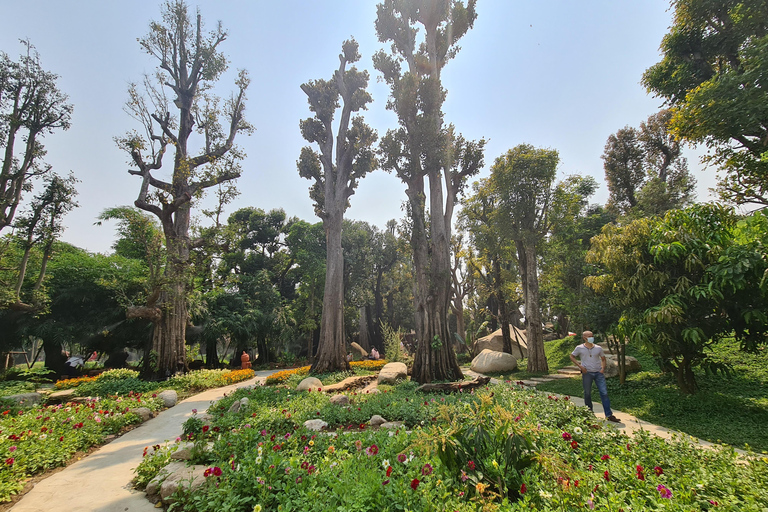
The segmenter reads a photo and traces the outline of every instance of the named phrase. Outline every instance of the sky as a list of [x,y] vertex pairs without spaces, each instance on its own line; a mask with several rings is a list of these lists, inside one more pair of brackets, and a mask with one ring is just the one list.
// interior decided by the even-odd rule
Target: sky
[[[621,1],[609,0],[477,0],[478,19],[460,42],[461,51],[445,68],[441,77],[448,96],[444,106],[445,119],[469,140],[486,138],[485,167],[475,179],[486,177],[495,159],[521,142],[559,151],[559,177],[575,174],[593,175],[601,187],[591,201],[604,204],[608,197],[601,157],[608,136],[625,126],[637,126],[662,107],[662,101],[647,94],[640,82],[643,71],[660,60],[659,44],[672,22],[668,0]],[[337,67],[342,42],[352,36],[358,41],[362,58],[356,66],[370,72],[369,91],[375,100],[364,113],[365,119],[381,136],[398,125],[394,114],[385,108],[389,91],[373,68],[371,56],[385,46],[377,41],[374,28],[376,0],[189,0],[190,6],[199,8],[208,29],[220,20],[230,36],[220,47],[231,63],[215,89],[224,98],[233,90],[237,69],[248,69],[251,79],[245,116],[257,131],[236,141],[246,154],[238,185],[241,195],[227,207],[228,214],[241,207],[283,208],[288,215],[317,223],[308,190],[311,183],[299,176],[295,166],[302,146],[306,145],[299,132],[299,121],[311,115],[300,85],[310,79],[329,78]],[[72,171],[79,180],[78,208],[66,216],[63,240],[94,252],[109,253],[115,238],[114,224],[95,225],[98,215],[106,208],[133,203],[139,191],[139,178],[130,175],[128,157],[115,145],[114,138],[141,127],[123,111],[129,85],[154,72],[157,63],[140,48],[137,39],[147,34],[150,21],[160,20],[160,1],[48,0],[0,0],[5,25],[0,34],[0,50],[17,59],[24,49],[19,40],[28,38],[38,51],[44,68],[59,75],[58,85],[75,107],[70,130],[46,136],[46,162],[62,175]],[[366,221],[383,229],[387,221],[404,217],[405,186],[394,175],[378,170],[362,179],[344,218]],[[707,200],[715,183],[714,170],[702,170],[695,148],[684,151],[697,182],[697,199]]]

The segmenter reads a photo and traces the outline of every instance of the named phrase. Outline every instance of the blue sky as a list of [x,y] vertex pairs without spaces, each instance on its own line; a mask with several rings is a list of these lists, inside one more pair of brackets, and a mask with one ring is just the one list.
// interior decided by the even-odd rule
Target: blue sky
[[[449,93],[444,107],[446,118],[468,139],[488,138],[483,177],[496,157],[520,143],[557,149],[561,156],[560,176],[575,174],[593,175],[602,186],[593,201],[603,203],[607,198],[601,156],[607,137],[626,125],[636,126],[661,107],[660,100],[648,96],[640,83],[642,72],[660,59],[658,47],[672,20],[668,1],[479,0],[476,25],[461,41],[462,50],[443,72],[443,84]],[[370,91],[374,99],[364,117],[382,135],[397,124],[394,115],[385,109],[388,92],[371,65],[371,55],[381,47],[374,34],[375,0],[257,0],[195,1],[209,28],[219,19],[231,35],[221,48],[230,60],[230,69],[216,88],[225,97],[232,89],[236,69],[247,68],[252,78],[246,115],[257,131],[236,141],[247,153],[238,187],[242,194],[227,210],[252,205],[266,210],[281,207],[290,215],[317,222],[308,193],[310,182],[299,177],[295,163],[304,144],[297,123],[310,115],[300,84],[310,79],[328,78],[337,66],[341,42],[353,35],[360,44],[362,59],[357,65],[371,73]],[[64,240],[93,251],[108,252],[114,238],[113,226],[94,226],[96,216],[107,207],[134,203],[138,191],[139,179],[128,174],[127,157],[114,145],[113,138],[139,126],[122,111],[128,84],[155,70],[156,63],[140,49],[137,39],[147,33],[149,21],[160,19],[159,1],[50,0],[0,1],[5,23],[0,35],[0,49],[15,58],[22,50],[19,39],[29,39],[39,51],[44,67],[60,76],[59,85],[74,105],[72,129],[46,137],[47,160],[60,174],[72,170],[80,180],[79,208],[67,216]],[[362,181],[345,217],[383,226],[388,219],[403,217],[404,187],[395,176],[377,170]],[[689,164],[698,182],[698,200],[706,200],[714,181],[713,170],[699,172],[698,153],[688,150]]]

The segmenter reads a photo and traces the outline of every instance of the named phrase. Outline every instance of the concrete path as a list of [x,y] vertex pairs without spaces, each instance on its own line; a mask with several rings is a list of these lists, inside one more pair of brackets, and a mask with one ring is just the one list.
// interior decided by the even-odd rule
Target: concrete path
[[64,510],[80,512],[150,512],[157,509],[145,498],[145,493],[131,489],[131,481],[134,476],[133,470],[141,463],[144,447],[171,441],[181,434],[183,422],[192,415],[192,408],[202,412],[209,407],[210,403],[239,388],[262,383],[273,371],[257,371],[254,378],[227,387],[212,389],[191,397],[160,413],[154,418],[146,422],[79,461],[41,481],[15,505],[10,509],[14,512],[49,512],[55,510]]

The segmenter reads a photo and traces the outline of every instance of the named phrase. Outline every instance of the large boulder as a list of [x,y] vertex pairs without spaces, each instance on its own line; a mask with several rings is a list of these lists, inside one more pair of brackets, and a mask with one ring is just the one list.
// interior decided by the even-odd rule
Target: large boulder
[[177,402],[178,398],[177,392],[174,390],[164,390],[156,396],[163,400],[164,406],[169,408],[175,406]]
[[[604,372],[605,378],[610,378],[618,376],[619,372],[618,361],[618,355],[606,354],[606,367]],[[636,372],[641,370],[641,366],[635,357],[629,356],[625,356],[626,369],[627,373]]]
[[304,426],[309,430],[316,431],[320,431],[328,426],[328,423],[320,419],[315,419],[311,420],[304,421]]
[[308,377],[303,379],[296,388],[297,391],[308,391],[321,389],[323,385],[321,381],[315,377]]
[[[498,329],[489,335],[482,338],[477,339],[473,345],[472,349],[472,353],[478,355],[486,349],[498,352],[503,352],[503,339],[502,330]],[[510,331],[512,346],[512,355],[518,359],[527,358],[527,339],[525,331],[516,328],[510,324]],[[518,341],[520,346],[518,348]]]
[[350,401],[348,396],[343,394],[336,394],[338,395],[333,395],[330,399],[330,403],[342,406],[349,405]]
[[152,412],[149,408],[143,407],[136,408],[130,409],[130,413],[131,412],[135,413],[141,417],[142,422],[147,421],[154,416]]
[[160,486],[160,498],[167,503],[170,497],[180,488],[192,490],[204,484],[205,480],[204,472],[207,468],[202,465],[185,466],[176,470],[165,479]]
[[377,384],[394,384],[399,379],[407,379],[407,366],[401,362],[390,362],[382,367],[377,378]]
[[471,370],[478,373],[482,374],[494,372],[501,372],[513,370],[517,368],[517,360],[512,354],[485,349],[478,354],[473,360],[471,364]]

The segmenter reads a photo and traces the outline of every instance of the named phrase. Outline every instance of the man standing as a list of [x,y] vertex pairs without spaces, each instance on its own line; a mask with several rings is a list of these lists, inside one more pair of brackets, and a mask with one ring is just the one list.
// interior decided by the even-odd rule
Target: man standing
[[591,398],[592,382],[596,383],[607,420],[617,423],[621,421],[613,415],[610,406],[610,401],[607,392],[607,387],[604,373],[606,361],[602,347],[594,344],[594,337],[592,331],[584,331],[582,335],[584,343],[577,346],[570,355],[571,361],[580,368],[582,375],[582,381],[584,392],[584,398],[585,404],[590,410],[594,410]]

